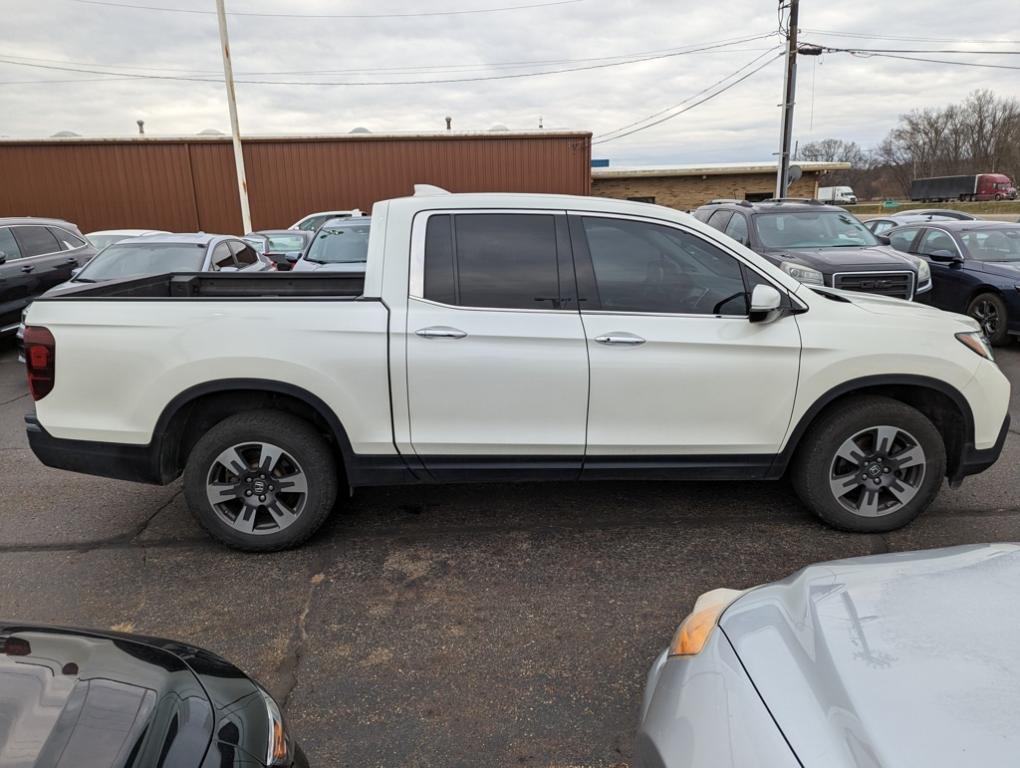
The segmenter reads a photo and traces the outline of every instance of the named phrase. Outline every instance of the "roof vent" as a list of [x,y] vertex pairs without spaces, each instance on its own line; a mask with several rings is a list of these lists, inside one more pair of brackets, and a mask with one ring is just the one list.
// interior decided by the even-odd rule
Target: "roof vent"
[[80,137],[80,134],[69,130],[63,130],[52,134],[52,137],[57,138],[63,138]]
[[207,128],[200,131],[197,135],[202,136],[219,136],[226,135],[221,131],[214,128]]
[[451,194],[449,191],[434,185],[424,184],[414,184],[414,197],[428,197],[448,195]]
[[352,129],[349,133],[352,134],[367,134],[372,133],[367,127],[359,126]]

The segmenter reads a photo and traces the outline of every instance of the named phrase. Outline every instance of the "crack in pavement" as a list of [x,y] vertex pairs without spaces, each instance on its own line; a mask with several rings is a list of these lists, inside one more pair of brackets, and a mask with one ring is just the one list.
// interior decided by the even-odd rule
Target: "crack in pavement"
[[[129,548],[135,546],[137,538],[142,535],[157,516],[166,509],[180,496],[183,491],[178,489],[167,501],[160,505],[150,514],[131,530],[105,539],[100,539],[74,543],[39,543],[17,544],[0,546],[0,554],[30,552],[63,551],[83,553],[88,553],[98,550],[106,549]],[[162,545],[171,540],[157,540],[151,544]],[[142,547],[149,546],[149,543],[142,543]]]
[[286,714],[291,697],[299,682],[300,668],[305,655],[305,646],[308,640],[307,621],[313,598],[320,584],[325,580],[324,571],[328,563],[332,560],[330,556],[331,550],[324,549],[317,560],[309,580],[309,586],[289,644],[290,648],[277,668],[283,680],[280,686],[280,695],[276,698],[280,703],[281,712]]
[[29,396],[28,392],[22,394],[8,400],[0,402],[0,407],[13,403],[19,400]]

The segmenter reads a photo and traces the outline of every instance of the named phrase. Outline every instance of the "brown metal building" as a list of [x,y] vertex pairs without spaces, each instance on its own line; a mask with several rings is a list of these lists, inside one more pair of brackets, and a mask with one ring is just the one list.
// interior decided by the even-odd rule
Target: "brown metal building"
[[[243,145],[253,227],[257,229],[286,227],[311,211],[355,208],[369,211],[375,201],[410,194],[415,183],[433,184],[455,192],[489,191],[591,194],[591,133],[542,131],[525,133],[500,132],[244,138]],[[0,216],[29,215],[62,217],[79,225],[83,232],[117,228],[147,228],[241,234],[242,227],[230,137],[201,135],[192,137],[112,139],[60,138],[33,140],[0,140]]]

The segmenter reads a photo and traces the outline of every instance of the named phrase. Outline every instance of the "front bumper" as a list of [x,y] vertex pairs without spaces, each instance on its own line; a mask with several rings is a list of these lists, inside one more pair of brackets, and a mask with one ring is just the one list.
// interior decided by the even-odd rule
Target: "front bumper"
[[798,768],[799,763],[763,704],[723,631],[717,627],[701,652],[697,656],[670,657],[663,651],[649,673],[639,729],[635,741],[635,763],[638,768],[743,768],[768,765],[772,768]]
[[59,469],[122,480],[153,484],[165,484],[170,478],[165,479],[160,466],[160,452],[151,445],[137,445],[76,440],[57,438],[49,434],[34,415],[25,415],[26,430],[30,446],[34,454],[44,465]]

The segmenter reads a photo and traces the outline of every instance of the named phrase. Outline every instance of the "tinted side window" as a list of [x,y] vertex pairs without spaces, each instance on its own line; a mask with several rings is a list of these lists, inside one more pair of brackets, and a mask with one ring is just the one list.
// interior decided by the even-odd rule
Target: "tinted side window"
[[233,256],[227,244],[228,243],[221,243],[215,247],[212,256],[212,266],[215,271],[226,267],[232,267],[236,266]]
[[520,309],[549,309],[554,307],[559,295],[555,216],[545,214],[458,214],[452,216],[452,229],[442,223],[446,216],[433,216],[426,232],[425,274],[425,298],[463,306]]
[[740,213],[734,213],[725,228],[724,233],[741,244],[747,245],[749,243],[748,230],[748,223],[746,217]]
[[592,261],[602,309],[611,311],[686,314],[708,314],[741,315],[746,313],[745,288],[738,261],[701,238],[674,228],[656,224],[618,219],[584,217],[583,224]]
[[44,226],[33,225],[29,226],[13,226],[12,230],[20,245],[23,257],[59,252],[61,248],[53,234]]
[[727,221],[731,215],[729,211],[723,210],[718,210],[709,217],[707,221],[708,225],[713,227],[721,231],[725,228]]
[[708,219],[714,211],[712,208],[703,207],[695,210],[692,215],[698,220],[706,223]]
[[4,253],[7,260],[15,260],[21,258],[21,253],[20,248],[9,227],[0,227],[0,252]]
[[245,267],[255,264],[258,260],[258,256],[255,250],[251,246],[239,241],[231,241],[229,245],[240,267]]
[[917,234],[919,228],[913,227],[898,230],[889,234],[890,241],[890,245],[897,250],[904,252],[909,252],[909,248]]
[[877,235],[886,233],[896,225],[892,222],[887,220],[883,220],[873,223],[870,227],[872,232]]
[[48,227],[49,231],[53,234],[60,244],[63,250],[71,250],[85,246],[86,242],[81,238],[65,229],[58,227]]
[[452,224],[452,216],[448,214],[430,216],[428,220],[426,232],[423,294],[424,298],[447,304],[456,305],[460,302],[456,287],[456,273],[454,263]]
[[930,255],[936,251],[948,251],[954,254],[958,254],[958,250],[954,241],[951,236],[944,232],[939,230],[928,230],[921,239],[917,251],[923,255]]

